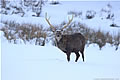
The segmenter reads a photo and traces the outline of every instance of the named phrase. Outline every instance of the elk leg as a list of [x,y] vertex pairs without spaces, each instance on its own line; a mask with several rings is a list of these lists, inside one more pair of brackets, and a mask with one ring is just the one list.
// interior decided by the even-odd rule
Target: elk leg
[[66,53],[68,62],[70,61],[70,54],[72,53]]
[[77,52],[75,52],[76,56],[76,58],[75,62],[77,62],[78,58],[79,60],[80,54]]
[[83,61],[84,63],[84,53],[85,52],[81,51]]

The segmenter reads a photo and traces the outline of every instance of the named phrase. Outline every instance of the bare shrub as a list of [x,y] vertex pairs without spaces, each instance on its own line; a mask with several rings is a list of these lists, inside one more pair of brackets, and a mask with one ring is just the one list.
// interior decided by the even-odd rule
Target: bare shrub
[[61,3],[58,1],[51,1],[52,2],[49,4],[53,5],[57,5]]
[[95,17],[96,12],[92,10],[88,10],[86,13],[86,17],[87,19],[91,19]]
[[[94,44],[93,43],[98,45],[100,49],[103,49],[101,48],[107,44],[105,43],[108,43],[116,47],[116,51],[117,50],[120,43],[120,32],[118,35],[114,36],[113,36],[108,32],[106,32],[106,33],[100,30],[96,30],[89,28],[84,24],[78,22],[74,22],[72,23],[64,30],[64,34],[69,34],[78,33],[82,33],[86,39],[86,43],[89,47],[90,44]],[[67,22],[62,22],[59,27],[60,28]]]
[[114,41],[113,43],[116,48],[117,51],[118,49],[119,44],[120,46],[120,33],[118,33],[118,35],[113,37]]
[[7,0],[2,0],[1,4],[1,8],[0,13],[2,14],[11,15],[16,14],[21,16],[22,17],[29,14],[26,14],[27,12],[32,11],[32,12],[33,13],[28,15],[39,17],[41,16],[42,8],[45,3],[45,1],[43,0],[19,0],[21,1],[13,0],[15,1]]
[[[55,42],[54,37],[55,37],[52,32],[51,29],[52,28],[46,28],[46,29],[41,25],[25,24],[21,24],[17,23],[14,21],[8,21],[4,22],[1,22],[5,24],[5,26],[1,28],[1,31],[3,31],[6,38],[10,43],[14,43],[16,44],[20,42],[21,39],[26,45],[27,42],[32,44],[44,46],[47,40],[47,42],[53,41],[52,42],[52,44],[55,45]],[[98,45],[100,49],[103,49],[101,48],[107,44],[105,43],[108,43],[112,45],[113,46],[115,46],[115,50],[118,50],[118,48],[120,44],[120,33],[117,34],[119,35],[114,36],[112,35],[108,32],[106,32],[106,33],[100,30],[97,31],[87,27],[86,25],[78,22],[72,22],[63,32],[64,34],[68,34],[79,33],[83,34],[86,39],[86,45],[88,46],[93,43]],[[61,29],[66,23],[67,22],[62,22],[61,24],[56,26],[55,28],[57,29]]]
[[14,43],[18,43],[16,42],[20,39],[21,40],[26,44],[26,42],[34,43],[35,45],[39,45],[44,46],[45,45],[45,41],[47,36],[47,32],[46,31],[43,27],[42,25],[38,25],[28,24],[21,24],[15,23],[14,21],[12,22],[5,22],[4,21],[5,25],[2,29],[1,27],[1,31],[5,32],[4,33],[4,35],[9,42],[14,41]]
[[74,11],[69,11],[68,14],[71,15],[71,14],[75,16],[76,17],[81,17],[83,13],[81,12],[83,11],[78,12]]
[[93,43],[94,43],[98,44],[100,49],[104,46],[105,46],[106,42],[106,37],[104,33],[100,30],[99,29],[96,33],[95,31],[94,37],[95,35],[94,39]]

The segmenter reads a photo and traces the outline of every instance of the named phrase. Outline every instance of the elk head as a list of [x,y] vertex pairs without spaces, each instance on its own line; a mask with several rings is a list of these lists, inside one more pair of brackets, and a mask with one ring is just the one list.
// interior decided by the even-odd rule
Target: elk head
[[63,30],[71,23],[73,19],[73,14],[71,19],[68,17],[69,22],[65,25],[64,25],[62,29],[58,30],[56,30],[54,26],[51,24],[49,20],[50,20],[50,16],[48,19],[47,16],[47,12],[45,15],[45,18],[47,22],[50,26],[52,30],[52,31],[55,35],[56,40],[59,41],[61,38],[63,34]]

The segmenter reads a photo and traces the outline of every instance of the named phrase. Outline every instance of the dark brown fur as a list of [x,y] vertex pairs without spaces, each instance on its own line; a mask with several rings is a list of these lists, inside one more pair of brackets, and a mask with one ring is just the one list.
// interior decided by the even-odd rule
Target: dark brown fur
[[80,56],[79,51],[81,52],[83,61],[84,61],[84,54],[85,40],[84,36],[80,33],[74,33],[76,34],[68,35],[60,35],[62,36],[60,40],[58,41],[56,40],[58,48],[62,50],[62,51],[66,53],[67,57],[67,60],[70,61],[70,56],[71,52],[74,52],[76,54],[76,58],[75,62],[77,62],[77,60],[78,60]]

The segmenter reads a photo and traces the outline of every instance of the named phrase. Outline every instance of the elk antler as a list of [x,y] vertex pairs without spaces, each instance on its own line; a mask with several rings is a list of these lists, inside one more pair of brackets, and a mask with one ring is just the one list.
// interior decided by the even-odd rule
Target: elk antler
[[62,30],[68,26],[72,21],[73,19],[73,14],[71,19],[68,17],[69,22],[60,30]]
[[50,25],[49,19],[50,21],[50,16],[48,19],[47,17],[47,13],[45,13],[45,18],[48,23],[49,24],[51,28],[55,30],[55,29],[51,23]]

